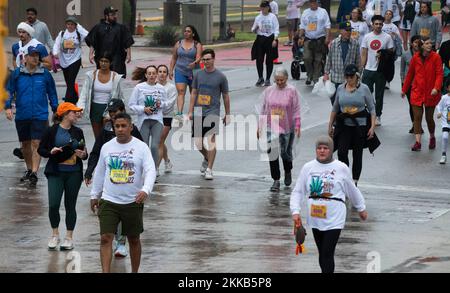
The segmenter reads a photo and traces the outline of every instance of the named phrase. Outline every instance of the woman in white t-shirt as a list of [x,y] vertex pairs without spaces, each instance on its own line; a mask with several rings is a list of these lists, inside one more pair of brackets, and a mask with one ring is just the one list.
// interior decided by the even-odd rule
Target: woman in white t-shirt
[[353,182],[350,170],[344,163],[333,159],[333,140],[327,136],[322,136],[317,139],[316,144],[316,159],[309,162],[304,165],[301,171],[290,199],[290,208],[296,227],[302,226],[302,221],[300,216],[301,204],[307,203],[306,217],[308,225],[312,228],[313,235],[319,252],[319,263],[323,273],[333,273],[335,265],[334,262],[334,256],[335,248],[339,239],[341,231],[345,225],[346,213],[347,211],[345,202],[347,197],[357,210],[361,219],[365,221],[368,217],[363,196]]
[[360,47],[361,47],[364,36],[366,34],[370,32],[366,22],[363,19],[363,17],[362,12],[360,8],[354,8],[351,13],[351,19],[350,21],[352,29],[351,38],[357,40],[358,40]]
[[82,27],[74,16],[69,16],[66,20],[66,30],[60,32],[54,43],[53,52],[53,56],[59,59],[60,65],[62,69],[67,88],[64,100],[75,104],[78,102],[78,94],[75,88],[75,83],[77,75],[82,64],[81,61],[82,50],[81,49],[82,43],[89,32]]
[[[132,80],[138,80],[142,83],[137,84],[132,93],[129,100],[129,107],[132,112],[138,116],[138,120],[136,125],[139,129],[144,142],[149,145],[158,175],[159,149],[161,135],[163,128],[163,112],[167,107],[167,93],[163,85],[157,83],[158,74],[158,70],[156,66],[151,65],[146,68],[136,68],[132,76]],[[148,142],[151,137],[151,144]]]

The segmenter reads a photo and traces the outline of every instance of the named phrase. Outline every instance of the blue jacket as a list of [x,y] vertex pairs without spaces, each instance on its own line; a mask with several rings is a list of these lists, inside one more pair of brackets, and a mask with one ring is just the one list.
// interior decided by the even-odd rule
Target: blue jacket
[[9,94],[9,98],[6,102],[5,109],[11,109],[11,104],[15,96],[16,112],[15,120],[38,120],[42,121],[47,120],[49,115],[48,108],[48,103],[49,103],[53,112],[56,112],[58,101],[55,82],[49,71],[42,67],[38,67],[36,71],[32,74],[29,73],[26,67],[22,66],[14,70],[10,76],[7,87]]

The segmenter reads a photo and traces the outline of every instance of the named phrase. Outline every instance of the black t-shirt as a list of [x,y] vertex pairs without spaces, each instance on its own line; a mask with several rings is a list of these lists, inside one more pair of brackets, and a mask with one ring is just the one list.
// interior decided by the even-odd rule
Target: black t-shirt
[[449,40],[442,43],[439,50],[439,54],[441,58],[444,65],[448,68],[450,68],[450,40]]
[[106,51],[108,51],[114,56],[118,55],[124,58],[126,57],[126,49],[131,47],[134,43],[133,37],[128,29],[125,25],[117,23],[107,23],[103,20],[98,24],[91,30],[86,38],[86,42],[88,46],[92,46],[94,48],[96,57],[100,55]]

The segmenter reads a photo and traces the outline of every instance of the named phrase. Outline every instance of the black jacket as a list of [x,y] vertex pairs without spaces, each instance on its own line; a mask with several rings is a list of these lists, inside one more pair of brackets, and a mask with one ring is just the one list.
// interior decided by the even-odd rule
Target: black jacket
[[[45,131],[40,142],[38,150],[38,154],[45,158],[49,159],[45,168],[44,174],[48,177],[50,175],[59,175],[59,169],[58,164],[68,159],[73,155],[75,151],[70,148],[63,147],[64,152],[53,155],[49,152],[55,147],[55,140],[59,124],[54,124]],[[72,126],[69,130],[69,133],[72,139],[79,141],[84,140],[84,135],[82,130],[76,126]],[[81,159],[77,157],[76,162],[82,172],[83,166]],[[87,160],[88,156],[87,154],[83,160]]]
[[[89,157],[88,164],[85,174],[85,178],[91,179],[96,166],[98,162],[101,149],[104,144],[108,142],[112,139],[116,137],[114,131],[108,130],[103,128],[102,132],[96,139],[92,150]],[[137,127],[133,124],[132,136],[142,141],[144,141]]]
[[377,70],[377,72],[381,72],[384,76],[387,82],[391,82],[393,79],[395,71],[395,54],[396,53],[391,50],[387,49],[384,49],[380,50],[380,54],[381,52],[379,64]]
[[[361,130],[357,121],[356,118],[361,117],[366,117],[367,119],[366,125],[364,133],[359,131],[359,135],[366,137],[363,148],[368,148],[371,154],[379,147],[381,143],[375,133],[372,139],[367,139],[367,133],[371,126],[371,115],[367,110],[363,110],[363,111],[356,113],[352,115],[344,113],[339,113],[336,117],[336,123],[333,137],[334,147],[334,151],[337,151],[339,148],[339,136],[342,132],[344,124],[344,119],[349,118],[358,126],[358,130]],[[353,149],[353,145],[350,145],[349,149]]]

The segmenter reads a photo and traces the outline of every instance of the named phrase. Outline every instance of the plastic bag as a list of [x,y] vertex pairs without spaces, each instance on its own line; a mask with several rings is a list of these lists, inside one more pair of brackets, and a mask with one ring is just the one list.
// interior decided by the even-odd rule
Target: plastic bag
[[333,83],[329,80],[325,81],[324,83],[323,78],[324,77],[320,77],[317,83],[315,83],[312,93],[320,96],[326,98],[330,98],[334,95],[335,91],[335,87]]

